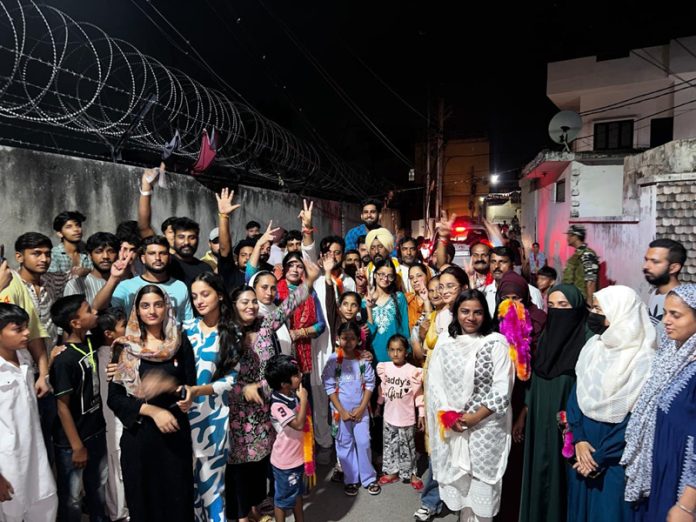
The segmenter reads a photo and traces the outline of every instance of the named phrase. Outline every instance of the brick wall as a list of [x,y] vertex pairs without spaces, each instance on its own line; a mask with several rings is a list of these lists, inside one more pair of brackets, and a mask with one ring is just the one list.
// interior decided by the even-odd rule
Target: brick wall
[[656,192],[657,196],[656,209],[656,237],[673,239],[681,242],[689,253],[686,264],[681,273],[680,282],[696,283],[696,258],[693,254],[696,249],[696,183],[689,181],[687,182],[671,182],[657,183]]

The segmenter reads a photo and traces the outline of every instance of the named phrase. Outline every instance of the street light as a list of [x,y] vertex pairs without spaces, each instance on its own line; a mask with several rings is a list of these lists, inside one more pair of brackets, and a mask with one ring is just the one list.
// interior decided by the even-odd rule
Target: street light
[[494,185],[498,183],[499,179],[499,175],[497,174],[492,174],[490,177],[490,183]]

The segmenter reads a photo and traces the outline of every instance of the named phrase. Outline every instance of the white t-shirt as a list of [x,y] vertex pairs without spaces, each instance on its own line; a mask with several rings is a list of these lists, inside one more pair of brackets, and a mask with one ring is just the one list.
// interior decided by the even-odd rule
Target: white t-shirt
[[648,313],[651,321],[657,332],[657,339],[659,340],[664,329],[664,326],[662,322],[664,311],[664,305],[666,294],[662,294],[658,293],[656,288],[651,289],[648,301]]

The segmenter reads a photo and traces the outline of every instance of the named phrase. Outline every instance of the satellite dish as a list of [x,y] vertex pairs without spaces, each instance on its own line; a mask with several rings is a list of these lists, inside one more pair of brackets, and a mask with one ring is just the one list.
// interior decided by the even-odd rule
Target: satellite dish
[[575,111],[564,110],[555,115],[552,119],[549,125],[549,135],[553,141],[564,146],[565,151],[570,152],[569,144],[577,137],[582,127],[582,119]]

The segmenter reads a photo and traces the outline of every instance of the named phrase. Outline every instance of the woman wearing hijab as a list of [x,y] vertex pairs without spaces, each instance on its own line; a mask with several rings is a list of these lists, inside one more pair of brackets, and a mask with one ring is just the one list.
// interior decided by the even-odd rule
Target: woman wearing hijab
[[567,421],[572,433],[575,452],[574,464],[569,474],[568,493],[568,522],[620,522],[631,520],[630,505],[624,501],[625,471],[619,463],[625,444],[624,435],[629,419],[648,374],[655,349],[655,330],[650,321],[646,307],[634,290],[624,286],[612,286],[596,292],[593,297],[593,307],[587,321],[588,326],[595,334],[582,349],[576,365],[577,382],[567,401]]
[[[272,272],[263,270],[255,273],[250,279],[249,284],[255,291],[258,301],[260,317],[267,317],[274,313],[278,308],[276,302],[277,288],[278,282],[276,277]],[[273,341],[277,346],[276,352],[291,356],[293,353],[292,338],[287,327],[284,323],[279,329],[275,331]]]
[[587,311],[584,298],[579,290],[574,285],[557,285],[549,292],[547,321],[532,360],[532,375],[530,389],[525,398],[527,412],[524,436],[524,456],[520,522],[553,521],[564,521],[566,517],[567,481],[567,467],[562,455],[562,438],[557,427],[557,414],[566,409],[566,401],[575,382],[575,366],[581,349],[592,334],[586,326]]
[[626,430],[626,446],[621,463],[626,466],[625,500],[638,503],[633,520],[643,522],[667,520],[671,522],[694,521],[696,511],[696,284],[684,284],[672,290],[665,299],[663,321],[665,328],[658,352],[652,364],[650,376],[644,386]]
[[188,417],[180,408],[179,393],[182,385],[195,385],[196,371],[192,348],[186,337],[182,339],[178,330],[175,314],[167,294],[158,285],[146,285],[137,293],[124,336],[114,342],[114,351],[119,350],[117,371],[109,387],[108,404],[125,427],[120,442],[122,453],[122,465],[125,493],[131,522],[173,521],[190,522],[194,517],[192,450],[191,432]]
[[[513,437],[520,439],[519,434],[523,432],[526,415],[524,399],[529,384],[528,380],[531,374],[531,358],[546,321],[546,314],[532,303],[527,281],[520,274],[510,271],[505,273],[497,285],[496,300],[496,321],[498,331],[504,335],[516,354],[515,361],[517,377],[512,393],[511,404],[512,414],[515,421],[512,430]],[[506,474],[504,478],[505,488],[503,494],[507,501],[502,506],[500,518],[504,520],[517,519],[520,504],[521,481],[523,462],[522,446],[513,445],[509,458]],[[523,319],[519,321],[518,303],[524,307]]]

